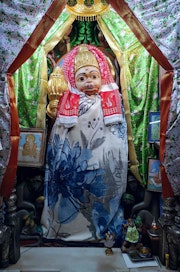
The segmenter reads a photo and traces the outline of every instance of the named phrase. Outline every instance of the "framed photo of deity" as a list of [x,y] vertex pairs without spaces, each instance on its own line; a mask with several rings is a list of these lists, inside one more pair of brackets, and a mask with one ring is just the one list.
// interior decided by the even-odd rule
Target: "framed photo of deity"
[[160,174],[160,161],[158,159],[150,158],[148,160],[148,176],[147,189],[151,191],[161,192],[162,190],[162,184]]
[[31,167],[40,167],[44,165],[44,161],[46,145],[46,140],[45,142],[46,136],[46,131],[43,129],[32,128],[29,128],[25,129],[20,129],[20,137],[18,151],[18,166]]
[[150,143],[159,142],[160,140],[160,112],[150,112],[149,117],[149,121],[148,138],[148,142]]

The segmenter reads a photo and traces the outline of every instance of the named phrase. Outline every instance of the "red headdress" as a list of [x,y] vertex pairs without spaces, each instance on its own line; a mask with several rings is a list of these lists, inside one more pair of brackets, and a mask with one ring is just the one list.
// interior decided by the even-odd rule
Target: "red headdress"
[[75,58],[78,52],[80,46],[86,46],[90,52],[92,52],[96,59],[98,63],[101,76],[102,85],[99,91],[99,95],[101,96],[101,100],[102,108],[104,116],[104,121],[106,125],[117,123],[120,123],[122,120],[121,99],[118,87],[116,83],[115,83],[105,56],[97,47],[90,45],[79,45],[73,49],[65,56],[64,61],[62,67],[65,77],[69,84],[69,89],[63,95],[61,99],[59,104],[57,116],[59,123],[67,127],[71,127],[75,125],[78,120],[79,98],[79,93],[76,88],[75,83],[75,72],[74,70]]

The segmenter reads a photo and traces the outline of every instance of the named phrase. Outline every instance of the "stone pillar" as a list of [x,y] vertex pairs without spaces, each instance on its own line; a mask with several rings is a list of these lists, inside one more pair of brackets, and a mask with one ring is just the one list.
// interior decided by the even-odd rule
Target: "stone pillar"
[[159,257],[162,264],[165,265],[165,254],[169,254],[169,248],[167,238],[167,231],[169,227],[173,226],[174,222],[175,212],[175,198],[171,197],[167,198],[164,198],[163,200],[162,213],[159,219],[158,218],[159,232]]
[[0,268],[4,268],[8,267],[9,263],[9,251],[10,237],[11,233],[10,231],[10,227],[6,226],[4,223],[3,203],[3,199],[0,195]]
[[180,264],[179,260],[180,254],[180,206],[178,203],[176,206],[176,214],[174,220],[174,225],[170,226],[168,226],[167,231],[167,238],[169,249],[169,268],[173,270],[176,270]]
[[18,216],[17,215],[17,209],[16,204],[17,198],[16,194],[16,190],[15,187],[12,191],[10,198],[5,202],[6,206],[5,207],[5,224],[10,228],[11,232],[11,241],[9,247],[9,263],[13,264],[17,262],[20,257],[20,221]]

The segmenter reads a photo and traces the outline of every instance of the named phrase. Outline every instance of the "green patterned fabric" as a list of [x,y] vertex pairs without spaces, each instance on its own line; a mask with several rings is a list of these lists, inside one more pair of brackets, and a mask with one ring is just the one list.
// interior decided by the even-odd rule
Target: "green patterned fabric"
[[1,35],[0,44],[0,125],[0,188],[9,161],[11,149],[11,117],[9,91],[7,85],[6,74],[8,69],[14,60],[15,60],[26,41],[34,30],[36,26],[51,4],[53,0],[45,0],[41,1],[33,0],[29,1],[19,0],[7,0],[0,2],[0,31]]
[[99,40],[98,39],[98,33],[99,31],[97,27],[97,22],[95,21],[75,21],[73,25],[73,30],[70,35],[70,39],[71,47],[73,47],[82,43],[86,44],[90,43],[88,44],[99,46],[100,44]]
[[179,196],[180,194],[180,148],[179,132],[180,122],[180,84],[179,80],[180,76],[180,22],[180,2],[172,0],[138,0],[134,1],[130,0],[126,0],[128,5],[138,19],[148,32],[162,52],[166,56],[168,60],[171,64],[173,68],[174,75],[172,92],[170,106],[170,110],[168,120],[166,136],[166,141],[164,157],[162,164],[163,164],[172,188],[175,195]]
[[57,20],[44,39],[41,44],[30,58],[14,73],[15,88],[16,98],[18,110],[20,127],[25,128],[36,127],[37,115],[38,102],[40,93],[40,84],[42,64],[43,49],[43,45],[47,43],[51,39],[54,34],[64,23],[69,17],[69,13],[63,12]]
[[148,157],[154,156],[154,149],[148,142],[148,134],[149,112],[152,111],[159,111],[159,103],[158,70],[159,70],[157,62],[152,58],[146,50],[140,43],[122,19],[115,12],[111,11],[104,16],[103,15],[103,20],[107,27],[110,31],[120,46],[122,51],[126,54],[126,62],[128,66],[129,73],[127,73],[128,93],[131,115],[133,134],[133,136],[137,158],[139,162],[139,169],[143,179],[143,183],[146,184],[147,179]]
[[42,47],[40,46],[31,57],[31,58],[26,61],[14,74],[15,87],[16,99],[18,110],[19,119],[20,127],[25,128],[32,127],[36,127],[36,121],[38,101],[39,97],[40,83],[41,60],[41,55]]

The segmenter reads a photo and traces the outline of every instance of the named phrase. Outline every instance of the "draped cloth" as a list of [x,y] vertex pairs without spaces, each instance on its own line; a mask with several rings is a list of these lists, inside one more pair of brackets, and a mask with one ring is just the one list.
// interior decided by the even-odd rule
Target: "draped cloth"
[[[3,80],[3,83],[0,82],[0,94],[1,98],[0,111],[0,116],[2,125],[2,129],[0,129],[0,140],[2,139],[0,151],[0,196],[8,199],[12,191],[12,189],[15,183],[17,166],[18,148],[20,132],[19,127],[19,121],[14,86],[13,74],[35,51],[63,9],[66,3],[66,1],[53,0],[53,4],[51,0],[46,0],[42,3],[32,0],[25,4],[23,4],[15,0],[11,1],[8,0],[2,3],[1,14],[1,24],[0,28],[2,35],[0,42],[0,75]],[[9,100],[5,98],[7,93],[7,85],[8,89]],[[6,74],[6,83],[4,80]]]
[[[45,203],[41,222],[43,226],[44,234],[44,238],[55,239],[61,239],[69,241],[78,241],[104,239],[107,232],[114,233],[116,239],[121,237],[121,228],[123,220],[123,211],[120,205],[122,194],[126,191],[128,159],[127,134],[126,122],[123,115],[119,90],[112,76],[105,56],[98,48],[88,45],[81,45],[72,49],[64,58],[62,68],[68,84],[69,90],[65,91],[59,102],[56,120],[52,130],[48,145],[46,163],[45,186]],[[82,92],[76,89],[74,68],[76,55],[77,55],[81,46],[86,46],[94,55],[98,63],[99,69],[101,76],[101,86],[97,94],[89,96]]]
[[[113,83],[102,87],[99,93],[99,94],[101,98],[101,106],[103,111],[103,115],[104,123],[107,125],[114,123],[118,123],[122,121],[121,99],[117,84]],[[75,93],[71,92],[72,91],[67,90],[63,95],[61,100],[60,101],[58,109],[58,120],[59,124],[61,124],[67,127],[72,127],[73,125],[78,123],[78,114],[80,98],[79,94],[76,89]]]
[[102,32],[111,48],[116,56],[120,67],[120,81],[123,103],[125,110],[125,116],[127,124],[128,138],[129,165],[129,169],[134,176],[141,184],[146,185],[147,181],[148,157],[154,157],[154,149],[148,144],[148,131],[149,111],[158,111],[159,98],[157,85],[158,77],[158,64],[145,49],[135,37],[125,22],[119,17],[117,13],[111,11],[107,14],[98,18],[98,23]]
[[127,132],[126,123],[123,116],[122,122],[118,124],[105,126],[100,95],[87,96],[81,92],[80,97],[78,123],[70,128],[66,128],[58,123],[58,118],[57,118],[52,130],[47,150],[47,159],[45,181],[45,203],[41,220],[44,238],[53,239],[61,239],[67,241],[82,241],[102,239],[105,238],[105,233],[108,231],[115,234],[116,239],[121,236],[121,228],[123,220],[123,211],[120,205],[121,197],[126,188],[128,152],[127,143]]
[[[180,194],[180,187],[179,183],[180,177],[179,165],[180,159],[180,143],[178,135],[179,133],[179,127],[180,107],[178,102],[179,100],[179,86],[178,77],[180,68],[179,55],[179,50],[180,50],[178,33],[179,26],[180,6],[178,1],[168,0],[161,2],[155,0],[151,1],[141,0],[134,1],[128,0],[112,1],[108,1],[130,27],[138,39],[143,45],[167,72],[162,79],[161,102],[161,113],[160,136],[160,153],[161,167],[162,193],[163,197],[169,197]],[[168,13],[169,15],[165,21],[164,16]],[[153,21],[151,19],[153,15]],[[166,80],[166,86],[164,83]]]

